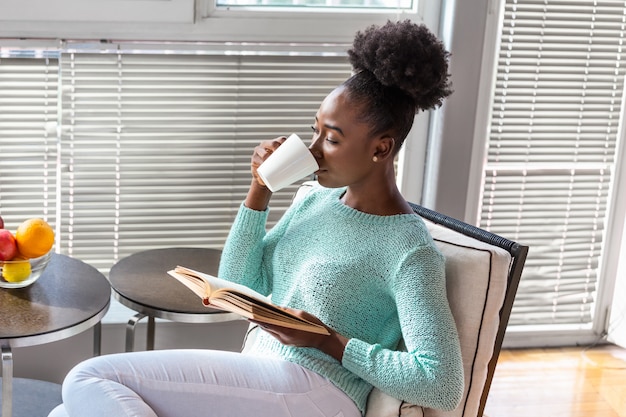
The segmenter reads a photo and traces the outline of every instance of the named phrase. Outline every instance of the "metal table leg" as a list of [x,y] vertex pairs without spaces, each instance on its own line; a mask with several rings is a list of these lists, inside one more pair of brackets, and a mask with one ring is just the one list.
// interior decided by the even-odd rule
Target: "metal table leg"
[[153,316],[149,316],[148,319],[147,332],[146,349],[149,350],[153,350],[154,348],[155,334],[155,319]]
[[96,356],[100,356],[101,352],[101,340],[102,326],[100,321],[94,325],[93,330],[93,334],[94,338],[93,343],[93,355]]
[[132,352],[134,349],[134,332],[136,324],[142,319],[147,316],[143,314],[139,313],[131,317],[128,322],[126,328],[126,335],[125,348],[126,352]]
[[2,417],[12,417],[12,403],[13,391],[12,387],[13,369],[12,353],[9,346],[3,346],[1,351],[2,367]]
[[[146,315],[138,313],[129,319],[126,328],[126,335],[125,348],[126,352],[132,352],[134,349],[134,345],[135,335],[134,337],[135,328],[139,321],[143,319]],[[154,350],[155,332],[155,318],[151,316],[148,316],[147,331],[146,350]]]

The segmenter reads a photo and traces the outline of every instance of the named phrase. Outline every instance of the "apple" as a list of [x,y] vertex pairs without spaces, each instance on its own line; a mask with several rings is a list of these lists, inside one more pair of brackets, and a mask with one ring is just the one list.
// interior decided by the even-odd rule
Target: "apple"
[[0,229],[4,229],[4,222],[1,216],[0,217]]
[[9,230],[5,229],[0,229],[0,261],[5,261],[13,259],[18,253],[17,244],[15,239],[13,235]]

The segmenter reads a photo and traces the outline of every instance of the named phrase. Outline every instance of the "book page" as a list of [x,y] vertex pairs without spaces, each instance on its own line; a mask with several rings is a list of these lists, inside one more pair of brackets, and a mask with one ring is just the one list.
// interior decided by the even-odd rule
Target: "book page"
[[218,290],[225,289],[231,289],[246,295],[257,300],[268,301],[268,297],[261,294],[246,286],[228,281],[202,272],[197,271],[181,266],[177,266],[174,270],[175,273],[193,277],[197,277],[201,279],[210,287],[208,292],[212,294]]

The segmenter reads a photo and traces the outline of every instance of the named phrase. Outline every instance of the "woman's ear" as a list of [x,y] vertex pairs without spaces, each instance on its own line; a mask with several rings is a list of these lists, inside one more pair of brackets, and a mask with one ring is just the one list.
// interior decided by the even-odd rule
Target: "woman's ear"
[[395,139],[389,135],[385,135],[378,139],[375,150],[374,156],[376,161],[381,161],[389,157],[393,157],[394,153],[395,143]]

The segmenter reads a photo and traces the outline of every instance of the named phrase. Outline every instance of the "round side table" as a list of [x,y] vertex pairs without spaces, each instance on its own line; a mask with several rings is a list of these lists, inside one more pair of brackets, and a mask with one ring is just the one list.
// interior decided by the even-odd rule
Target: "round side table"
[[[93,267],[79,260],[61,254],[53,254],[49,264],[39,279],[28,287],[17,289],[0,289],[0,344],[2,351],[2,417],[34,417],[33,405],[45,416],[53,402],[61,403],[59,385],[40,381],[18,378],[13,387],[13,371],[12,348],[44,344],[73,336],[90,328],[94,327],[94,355],[99,355],[101,346],[101,328],[100,321],[108,309],[111,297],[111,288],[105,276]],[[43,403],[16,404],[13,409],[14,388],[21,391],[15,393],[15,400],[28,397],[24,391],[29,385],[33,392],[38,390],[51,391],[52,398]],[[58,401],[54,401],[55,395],[58,395]],[[43,393],[38,399],[44,399]]]
[[215,249],[199,248],[166,248],[141,251],[120,260],[111,268],[109,276],[114,298],[127,307],[137,312],[127,323],[125,347],[127,351],[134,351],[134,333],[136,324],[144,317],[148,317],[147,337],[146,346],[148,350],[154,349],[155,318],[186,323],[214,323],[241,319],[239,315],[205,307],[197,296],[183,285],[167,274],[167,271],[173,269],[178,265],[184,266],[210,274],[217,274],[221,252]]

